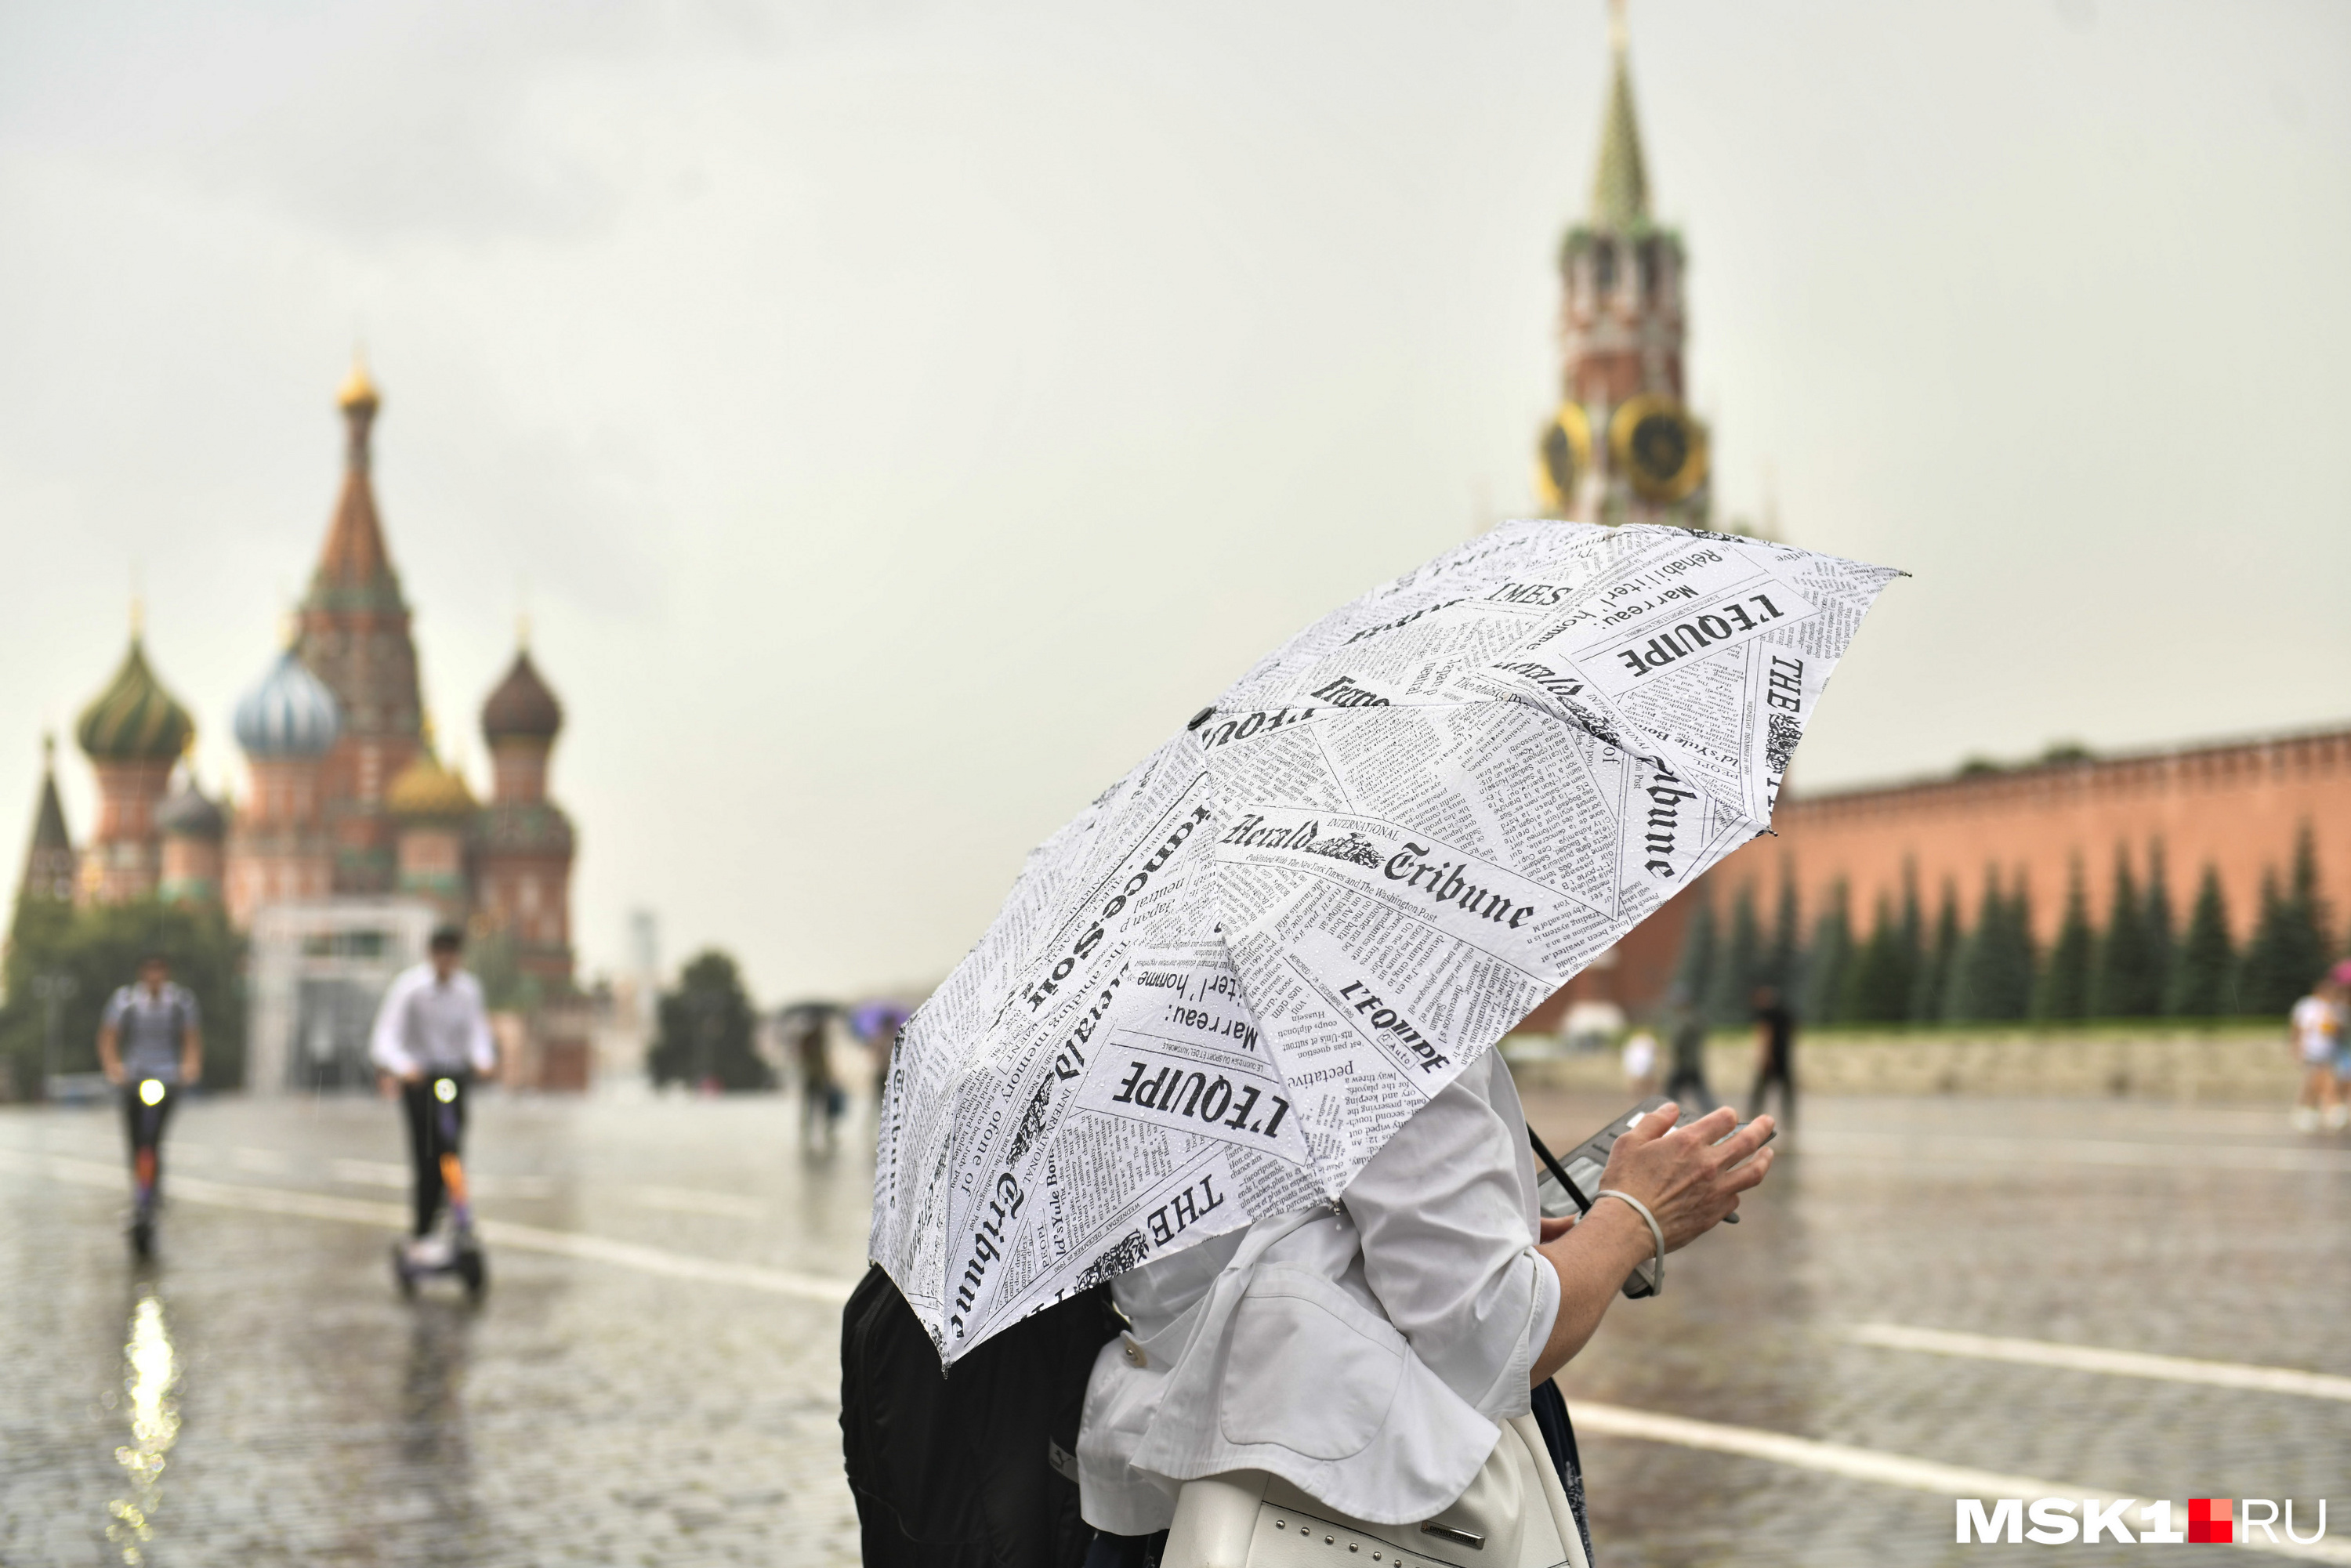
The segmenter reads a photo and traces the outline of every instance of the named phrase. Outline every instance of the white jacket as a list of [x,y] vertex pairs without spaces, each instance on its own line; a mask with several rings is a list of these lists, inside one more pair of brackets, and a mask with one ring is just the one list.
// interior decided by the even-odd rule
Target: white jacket
[[1270,1218],[1117,1278],[1112,1288],[1133,1332],[1103,1347],[1091,1377],[1078,1447],[1082,1517],[1098,1529],[1132,1536],[1167,1528],[1182,1480],[1240,1469],[1270,1470],[1340,1511],[1377,1523],[1428,1519],[1460,1496],[1492,1448],[1503,1420],[1529,1411],[1531,1364],[1552,1330],[1560,1295],[1556,1272],[1535,1252],[1539,1211],[1522,1110],[1506,1066],[1490,1051],[1414,1115],[1356,1176],[1336,1214],[1327,1207]]

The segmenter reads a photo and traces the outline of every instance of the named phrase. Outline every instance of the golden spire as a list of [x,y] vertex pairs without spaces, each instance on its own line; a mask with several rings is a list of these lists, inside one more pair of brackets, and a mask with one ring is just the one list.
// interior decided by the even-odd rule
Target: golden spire
[[352,367],[338,392],[337,400],[339,406],[347,411],[361,405],[372,407],[381,402],[378,392],[368,372],[365,362],[363,348],[355,345]]

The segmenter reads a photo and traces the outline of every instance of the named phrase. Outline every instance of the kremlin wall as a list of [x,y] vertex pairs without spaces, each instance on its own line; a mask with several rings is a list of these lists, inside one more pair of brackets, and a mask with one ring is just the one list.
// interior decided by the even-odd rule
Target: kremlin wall
[[381,400],[362,368],[356,367],[337,398],[346,426],[346,471],[320,557],[287,643],[235,705],[232,729],[246,763],[246,789],[233,804],[207,797],[188,765],[194,723],[153,669],[136,622],[120,667],[80,715],[74,736],[97,777],[98,813],[86,843],[73,843],[50,765],[45,774],[18,898],[97,906],[150,899],[218,906],[250,940],[247,1088],[263,1093],[367,1082],[366,1036],[383,983],[422,956],[431,929],[450,923],[468,930],[474,963],[506,1009],[507,1079],[547,1088],[584,1088],[589,1066],[584,1014],[574,988],[569,910],[574,829],[548,791],[549,761],[564,720],[561,706],[523,647],[480,708],[480,728],[492,759],[488,801],[440,758],[421,699],[411,616],[377,511],[371,479],[371,434]]

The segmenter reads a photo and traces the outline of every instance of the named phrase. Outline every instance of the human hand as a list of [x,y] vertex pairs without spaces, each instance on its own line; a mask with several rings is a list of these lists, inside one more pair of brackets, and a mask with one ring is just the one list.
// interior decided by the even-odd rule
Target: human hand
[[1540,1244],[1547,1244],[1564,1235],[1576,1224],[1578,1216],[1570,1216],[1560,1218],[1541,1217],[1539,1220],[1540,1234],[1539,1240]]
[[107,1063],[102,1066],[108,1083],[116,1087],[120,1087],[126,1082],[126,1071],[120,1063]]
[[1762,1116],[1726,1139],[1737,1124],[1735,1113],[1727,1105],[1687,1125],[1677,1125],[1680,1108],[1669,1102],[1619,1135],[1599,1185],[1622,1190],[1647,1206],[1663,1233],[1667,1251],[1677,1250],[1737,1210],[1740,1194],[1761,1183],[1770,1167],[1773,1153],[1762,1146],[1775,1124]]

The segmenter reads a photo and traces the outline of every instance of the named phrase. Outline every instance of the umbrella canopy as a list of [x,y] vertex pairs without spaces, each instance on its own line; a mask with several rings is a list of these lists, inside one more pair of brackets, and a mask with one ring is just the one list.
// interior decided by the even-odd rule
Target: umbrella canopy
[[1263,661],[1030,855],[989,931],[905,1028],[884,1096],[871,1248],[951,1363],[996,1331],[1071,1292],[1261,1217],[1334,1199],[1405,1120],[1551,993],[1724,855],[1766,828],[1780,780],[1827,677],[1878,591],[1897,572],[1754,540],[1667,527],[1510,522],[1328,615]]

